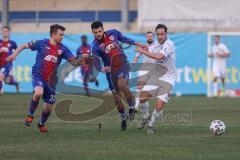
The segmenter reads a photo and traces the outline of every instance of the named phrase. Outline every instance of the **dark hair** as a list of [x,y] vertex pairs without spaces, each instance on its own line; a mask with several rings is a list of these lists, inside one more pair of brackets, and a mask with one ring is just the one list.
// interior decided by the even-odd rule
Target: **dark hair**
[[50,35],[54,34],[52,33],[57,33],[58,28],[59,29],[63,31],[67,30],[65,28],[65,27],[58,24],[54,24],[50,26]]
[[10,30],[10,27],[8,26],[3,26],[2,29],[6,29]]
[[215,35],[214,37],[220,38],[220,35]]
[[83,38],[87,39],[87,36],[86,35],[82,35],[81,38]]
[[103,29],[103,25],[101,21],[96,21],[92,23],[91,26],[92,31],[94,29],[98,29],[96,28],[102,27]]
[[145,35],[150,34],[154,35],[155,34],[151,31],[147,31]]
[[155,29],[155,32],[158,28],[159,29],[163,28],[166,33],[167,31],[168,30],[166,26],[162,24],[158,24]]

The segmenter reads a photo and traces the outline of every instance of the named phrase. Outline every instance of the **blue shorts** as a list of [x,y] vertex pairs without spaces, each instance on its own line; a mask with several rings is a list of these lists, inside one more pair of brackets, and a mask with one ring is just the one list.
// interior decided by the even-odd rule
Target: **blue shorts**
[[50,86],[48,82],[44,80],[39,76],[36,76],[32,75],[32,84],[34,89],[37,86],[39,86],[43,88],[43,94],[42,98],[44,102],[50,104],[54,104],[56,100],[55,96],[56,94],[55,89],[56,91],[56,87],[54,86]]
[[129,80],[129,66],[126,66],[122,68],[112,73],[113,72],[109,73],[106,74],[107,80],[109,84],[109,88],[112,92],[116,92],[117,89],[118,91],[118,87],[117,82],[118,78],[123,78],[127,80],[128,83]]
[[12,67],[13,66],[10,66],[6,65],[2,67],[1,71],[4,76],[4,77],[8,77],[8,76],[12,75],[12,70],[13,72]]

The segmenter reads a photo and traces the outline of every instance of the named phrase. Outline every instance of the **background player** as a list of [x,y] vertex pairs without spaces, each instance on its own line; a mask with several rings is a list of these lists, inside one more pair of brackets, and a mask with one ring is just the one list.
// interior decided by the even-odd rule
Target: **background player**
[[37,51],[36,61],[32,69],[32,82],[34,90],[34,93],[31,101],[27,118],[25,120],[25,125],[30,126],[32,122],[34,115],[36,109],[39,103],[40,98],[43,97],[44,105],[42,113],[38,123],[38,127],[41,132],[47,132],[47,127],[46,129],[45,124],[51,112],[51,109],[55,101],[55,90],[57,81],[57,77],[56,73],[59,66],[62,60],[62,59],[66,59],[70,63],[75,66],[79,66],[85,62],[82,60],[77,60],[66,46],[61,43],[61,42],[64,37],[64,33],[65,29],[63,26],[56,24],[50,26],[50,34],[51,38],[42,40],[32,41],[17,48],[14,53],[7,58],[8,62],[14,60],[16,57],[22,50],[30,48],[33,51]]
[[213,81],[213,90],[214,96],[217,96],[218,94],[218,79],[221,79],[222,85],[221,94],[223,97],[225,90],[225,79],[227,71],[227,67],[226,60],[230,55],[229,51],[226,45],[220,42],[220,37],[219,35],[215,35],[214,38],[214,44],[211,49],[211,54],[210,52],[209,57],[213,58],[213,66],[212,71],[214,76]]
[[[136,48],[136,51],[141,53],[155,60],[156,66],[157,67],[153,69],[155,74],[150,77],[147,81],[140,94],[140,103],[144,103],[150,99],[151,98],[155,96],[157,97],[157,101],[155,110],[153,111],[152,115],[148,124],[148,128],[147,133],[154,133],[155,126],[157,121],[160,120],[163,115],[163,109],[170,97],[171,91],[173,88],[175,83],[176,77],[176,66],[175,61],[176,57],[175,52],[175,48],[174,44],[167,36],[167,28],[166,26],[162,24],[158,24],[155,30],[157,38],[158,39],[154,42],[154,46],[152,52],[147,51],[146,49],[140,48],[141,47]],[[149,89],[148,85],[153,85],[157,80],[161,80],[158,87],[160,88],[152,90],[153,92],[149,91]],[[157,75],[155,78],[156,73],[162,72],[161,71],[162,67],[160,66],[162,66],[167,69],[165,73],[159,77]],[[165,93],[167,92],[161,90],[165,90],[169,93]]]
[[129,107],[129,112],[130,120],[134,119],[135,114],[134,103],[134,98],[128,86],[129,72],[129,63],[125,54],[122,47],[119,42],[128,43],[126,44],[136,45],[140,47],[144,47],[144,46],[124,36],[118,31],[114,29],[106,31],[104,31],[103,25],[101,21],[96,21],[91,24],[92,32],[95,37],[92,47],[92,51],[95,56],[101,58],[105,66],[110,66],[111,72],[106,74],[109,85],[114,97],[117,107],[122,119],[121,126],[121,130],[126,130],[126,125],[127,115],[125,111],[124,107],[121,101],[121,93],[123,93],[125,97]]
[[[81,74],[83,78],[84,90],[85,88],[86,94],[87,96],[91,96],[90,95],[88,87],[88,82],[95,82],[95,85],[98,86],[99,86],[99,82],[98,81],[94,75],[93,73],[94,71],[94,67],[92,63],[90,64],[86,64],[81,66]],[[91,47],[87,42],[87,37],[86,35],[82,35],[81,38],[81,45],[77,50],[76,55],[77,53],[77,58],[81,58],[81,57],[85,58],[89,58],[91,55]]]
[[[144,124],[147,120],[149,116],[149,106],[148,101],[147,101],[140,106],[139,98],[139,94],[143,87],[146,82],[147,79],[142,77],[140,78],[138,78],[137,84],[137,88],[135,98],[135,108],[138,112],[139,108],[140,108],[143,115],[140,121],[139,122],[139,128],[142,128],[143,122]],[[151,52],[153,48],[154,40],[154,33],[150,31],[146,32],[145,36],[147,44],[145,45],[148,47],[148,51]],[[138,62],[140,57],[144,57],[142,59],[142,63],[145,64],[152,63],[156,62],[151,58],[143,54],[139,53],[137,53],[134,58],[133,63],[137,63]],[[143,71],[138,71],[139,74]],[[142,106],[142,105],[147,105],[143,107]],[[141,68],[139,69],[141,70]]]
[[8,26],[4,26],[3,28],[2,26],[2,39],[0,39],[0,96],[3,92],[3,82],[4,80],[5,84],[12,85],[16,87],[16,91],[19,92],[19,85],[17,81],[14,78],[12,74],[13,73],[12,68],[13,70],[13,62],[6,62],[6,60],[7,56],[11,55],[13,52],[17,47],[16,42],[10,40],[10,29]]

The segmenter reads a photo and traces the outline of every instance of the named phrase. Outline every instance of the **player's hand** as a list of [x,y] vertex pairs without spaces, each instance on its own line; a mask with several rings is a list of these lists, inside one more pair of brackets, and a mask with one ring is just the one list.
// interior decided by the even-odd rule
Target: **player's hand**
[[15,60],[16,57],[13,55],[11,55],[7,57],[6,60],[7,62],[11,62]]
[[107,66],[103,67],[102,66],[101,72],[108,73],[111,71],[111,67]]
[[137,47],[136,46],[135,51],[141,53],[142,54],[146,54],[147,50],[145,48]]

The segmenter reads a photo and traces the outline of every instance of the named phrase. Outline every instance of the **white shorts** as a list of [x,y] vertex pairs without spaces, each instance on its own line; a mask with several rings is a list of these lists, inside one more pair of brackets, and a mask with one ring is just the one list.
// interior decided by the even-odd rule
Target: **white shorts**
[[226,66],[222,65],[224,66],[220,66],[214,65],[212,70],[214,77],[223,78],[225,78],[227,74],[227,71]]
[[153,97],[157,97],[166,103],[167,103],[171,96],[173,88],[175,84],[176,78],[176,76],[162,75],[164,76],[159,77],[155,77],[153,76],[149,77],[149,78],[146,82],[146,83],[143,88],[142,91],[146,91],[150,92],[150,93]]

